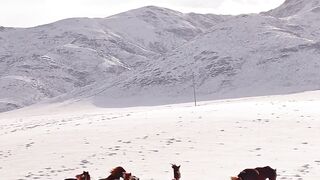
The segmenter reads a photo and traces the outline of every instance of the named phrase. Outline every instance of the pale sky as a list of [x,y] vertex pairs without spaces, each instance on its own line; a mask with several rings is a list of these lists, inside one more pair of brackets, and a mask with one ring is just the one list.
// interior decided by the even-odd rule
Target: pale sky
[[219,14],[233,14],[233,15],[245,13],[256,13],[272,9],[278,6],[284,2],[284,0],[0,0],[0,26],[15,27],[29,27],[49,23],[66,18],[77,17],[105,17],[132,9],[150,5],[164,7],[184,12],[208,13]]

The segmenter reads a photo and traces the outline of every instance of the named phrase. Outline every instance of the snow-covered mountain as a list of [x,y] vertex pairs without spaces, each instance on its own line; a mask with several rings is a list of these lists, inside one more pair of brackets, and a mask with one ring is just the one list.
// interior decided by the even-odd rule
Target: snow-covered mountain
[[311,40],[320,41],[320,27],[319,23],[320,19],[320,0],[286,0],[283,5],[273,10],[269,11],[264,14],[279,18],[287,22],[286,24],[289,31],[293,32],[298,36],[302,36]]
[[192,82],[194,76],[198,96],[203,99],[210,99],[295,92],[320,89],[320,46],[319,37],[320,29],[318,4],[316,0],[288,0],[281,6],[266,13],[234,16],[206,15],[192,13],[186,14],[164,8],[149,6],[133,10],[105,18],[78,18],[68,19],[45,25],[32,28],[0,28],[0,112],[25,106],[45,100],[50,101],[64,101],[68,99],[88,99],[98,106],[115,106],[115,102],[135,105],[186,101],[190,101]]
[[320,1],[318,0],[286,0],[281,6],[275,9],[271,10],[266,13],[267,14],[277,17],[285,18],[286,17],[294,16],[298,16],[305,13],[310,12],[319,13],[320,11]]
[[0,37],[0,112],[21,107],[63,94],[95,83],[108,84],[123,72],[135,72],[145,68],[146,64],[155,63],[154,59],[162,54],[183,44],[215,24],[224,20],[225,16],[185,14],[162,8],[149,6],[106,18],[97,19],[81,18],[68,19],[45,25],[32,28],[1,28]]

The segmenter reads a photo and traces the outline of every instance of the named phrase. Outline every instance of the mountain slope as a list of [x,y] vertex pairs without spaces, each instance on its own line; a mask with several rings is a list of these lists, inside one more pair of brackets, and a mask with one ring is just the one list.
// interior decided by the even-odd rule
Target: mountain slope
[[[2,102],[12,104],[17,107],[21,107],[36,102],[45,98],[50,98],[68,92],[78,87],[82,87],[91,84],[100,79],[108,79],[117,74],[130,69],[129,66],[134,66],[156,54],[128,42],[115,34],[108,32],[99,29],[94,21],[87,19],[69,19],[52,24],[28,29],[15,29],[1,33],[0,37],[3,42],[0,50],[1,54],[1,68],[0,85]],[[130,62],[125,61],[121,62],[118,58],[129,59],[130,57]],[[116,52],[121,51],[121,54]]]
[[[304,38],[287,29],[286,21],[271,17],[260,15],[245,15],[236,17],[226,22],[219,23],[208,31],[200,35],[186,44],[158,59],[158,63],[152,67],[136,75],[122,83],[111,88],[95,98],[97,104],[103,105],[102,98],[107,97],[104,103],[110,101],[111,97],[120,97],[125,96],[130,98],[133,89],[138,99],[148,94],[156,98],[161,97],[161,99],[168,97],[172,99],[179,97],[187,97],[189,101],[192,99],[192,73],[195,77],[196,87],[198,96],[203,100],[230,97],[237,97],[284,93],[290,93],[299,91],[320,89],[320,85],[316,82],[320,82],[319,42]],[[150,97],[145,98],[146,102]],[[118,90],[123,88],[123,92]],[[107,95],[112,92],[112,96]]]
[[308,12],[319,12],[320,10],[320,1],[318,0],[286,0],[281,6],[275,9],[266,12],[266,14],[277,17],[282,18],[291,16],[295,16]]
[[[1,28],[0,37],[0,55],[0,112],[29,105],[45,99],[55,97],[96,83],[109,85],[110,81],[114,81],[123,71],[128,74],[138,72],[146,67],[155,57],[180,46],[218,22],[222,21],[226,18],[209,15],[184,14],[170,10],[151,6],[138,9],[106,18],[91,19],[87,18],[75,18],[63,20],[54,23],[32,28]],[[149,17],[150,13],[155,16]]]
[[300,1],[296,0],[287,0],[283,5],[266,13],[235,16],[204,15],[192,13],[186,14],[164,8],[149,6],[129,11],[105,18],[72,18],[45,25],[32,28],[3,28],[0,32],[0,96],[0,112],[22,107],[45,100],[47,102],[57,102],[87,100],[98,106],[128,106],[184,102],[192,100],[192,87],[194,78],[198,98],[205,100],[229,97],[236,97],[287,93],[319,89],[320,75],[319,49],[320,25],[317,0]]
[[320,0],[286,0],[281,6],[275,9],[262,14],[275,17],[280,18],[284,21],[283,25],[283,29],[286,29],[286,31],[294,33],[297,36],[306,38],[313,41],[320,41]]

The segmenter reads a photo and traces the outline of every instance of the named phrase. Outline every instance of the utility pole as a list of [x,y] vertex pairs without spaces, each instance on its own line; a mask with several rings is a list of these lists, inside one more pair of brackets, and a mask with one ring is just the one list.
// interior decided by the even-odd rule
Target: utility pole
[[194,73],[192,73],[193,86],[194,100],[194,105],[197,106],[196,92],[195,84],[195,80]]

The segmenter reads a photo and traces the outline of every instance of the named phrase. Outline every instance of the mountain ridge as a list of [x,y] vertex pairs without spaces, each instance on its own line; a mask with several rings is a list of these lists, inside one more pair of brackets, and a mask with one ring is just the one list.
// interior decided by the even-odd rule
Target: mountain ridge
[[266,13],[266,14],[281,18],[284,18],[297,15],[311,11],[315,11],[314,9],[320,7],[320,1],[318,0],[286,0],[282,5],[277,8],[274,9],[267,12]]

